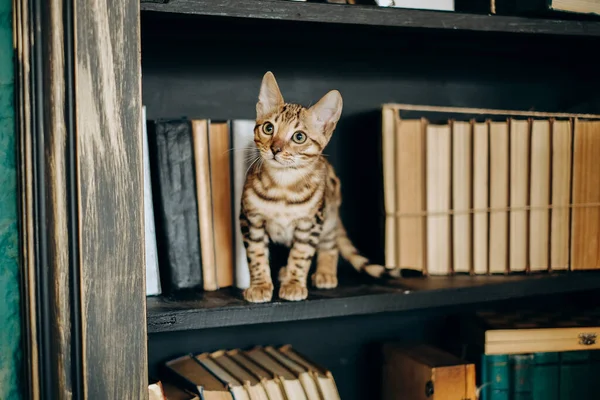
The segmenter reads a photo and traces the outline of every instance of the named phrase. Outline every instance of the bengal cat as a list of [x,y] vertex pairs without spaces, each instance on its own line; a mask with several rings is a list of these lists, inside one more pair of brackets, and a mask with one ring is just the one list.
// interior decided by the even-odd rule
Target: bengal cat
[[342,112],[342,97],[337,90],[330,91],[309,109],[297,104],[285,103],[273,74],[269,71],[263,77],[256,109],[257,113],[253,139],[261,155],[248,171],[241,199],[240,225],[250,270],[250,286],[244,292],[245,299],[250,302],[266,302],[271,300],[274,288],[269,267],[269,240],[287,246],[290,250],[286,267],[281,268],[279,275],[280,286],[279,297],[291,301],[304,300],[307,296],[307,277],[313,256],[317,253],[316,271],[312,276],[313,285],[321,289],[335,288],[337,284],[337,266],[339,253],[356,269],[375,277],[386,275],[399,276],[396,271],[390,271],[382,266],[369,263],[368,259],[360,255],[348,238],[339,216],[339,209],[341,202],[340,182],[333,168],[322,154],[331,137]]

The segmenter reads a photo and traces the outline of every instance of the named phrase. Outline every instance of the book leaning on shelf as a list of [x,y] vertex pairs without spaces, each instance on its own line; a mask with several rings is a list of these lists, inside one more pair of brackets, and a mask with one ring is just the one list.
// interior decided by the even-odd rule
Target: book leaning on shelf
[[385,223],[385,250],[386,266],[418,270],[428,275],[471,274],[498,274],[568,270],[600,270],[600,255],[595,249],[600,238],[600,171],[597,167],[597,160],[600,156],[600,115],[545,113],[391,104],[385,104],[382,111],[382,157],[384,177]]

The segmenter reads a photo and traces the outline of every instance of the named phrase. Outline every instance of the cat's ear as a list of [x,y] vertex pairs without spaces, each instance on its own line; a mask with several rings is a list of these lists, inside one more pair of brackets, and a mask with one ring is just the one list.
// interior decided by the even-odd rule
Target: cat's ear
[[282,96],[275,78],[272,72],[268,71],[264,76],[262,82],[259,95],[259,100],[256,106],[257,119],[262,119],[269,115],[273,111],[280,106],[284,104],[284,100]]
[[341,115],[343,106],[342,96],[338,90],[331,90],[314,105],[308,109],[309,117],[314,128],[321,132],[329,139]]

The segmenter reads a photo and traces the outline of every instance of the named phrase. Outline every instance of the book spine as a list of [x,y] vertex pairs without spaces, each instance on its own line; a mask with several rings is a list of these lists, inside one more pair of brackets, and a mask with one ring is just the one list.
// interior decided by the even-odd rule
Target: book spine
[[559,400],[559,352],[544,352],[542,353],[534,353],[532,376],[532,400]]
[[567,351],[560,354],[560,400],[566,400],[583,399],[581,400],[591,399],[590,394],[590,382],[594,379],[599,379],[590,375],[591,370],[590,355],[590,351]]
[[247,258],[240,227],[239,226],[239,217],[241,210],[241,198],[246,178],[247,171],[251,164],[257,160],[258,155],[256,147],[254,143],[254,128],[255,122],[252,120],[234,120],[232,123],[232,159],[233,205],[234,214],[232,220],[234,236],[234,257],[235,279],[235,286],[240,289],[245,289],[249,287],[250,283],[250,277]]
[[157,243],[160,243],[159,254],[162,272],[168,273],[169,292],[182,289],[201,288],[203,283],[200,256],[200,247],[192,138],[190,122],[186,120],[174,120],[172,121],[156,121],[149,125],[149,145],[151,156],[151,168],[157,184],[154,193],[156,220]]
[[473,132],[473,206],[474,210],[473,217],[473,243],[472,247],[473,255],[473,269],[475,274],[488,274],[488,255],[489,215],[487,211],[489,204],[489,124],[485,122],[482,123],[474,123]]
[[508,273],[508,213],[507,208],[509,204],[509,195],[508,191],[509,179],[509,146],[508,121],[492,121],[490,125],[490,196],[489,235],[489,273]]
[[509,359],[508,355],[482,355],[482,365],[485,372],[482,382],[483,387],[481,400],[509,400],[510,390],[509,392],[510,386]]
[[510,370],[512,375],[510,380],[511,384],[512,399],[525,400],[532,399],[532,382],[533,360],[533,354],[516,354],[509,356],[510,364]]
[[394,267],[398,266],[396,230],[397,219],[394,214],[396,211],[396,198],[397,182],[395,174],[396,169],[395,165],[396,161],[395,144],[395,130],[396,110],[384,107],[382,113],[382,149],[384,184],[384,206],[386,215],[385,222],[385,267]]
[[142,110],[143,144],[143,166],[144,188],[144,210],[145,232],[145,247],[146,269],[146,296],[152,296],[161,294],[161,286],[159,272],[155,225],[154,206],[152,196],[152,186],[150,168],[148,136],[145,105]]

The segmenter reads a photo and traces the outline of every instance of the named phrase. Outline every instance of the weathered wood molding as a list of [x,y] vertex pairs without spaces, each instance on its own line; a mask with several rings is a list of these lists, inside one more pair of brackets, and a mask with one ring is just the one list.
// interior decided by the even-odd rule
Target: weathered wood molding
[[147,397],[146,332],[144,257],[139,8],[138,0],[98,2],[91,0],[14,0],[14,41],[16,52],[16,100],[19,162],[20,224],[25,362],[26,398],[37,399],[141,399]]

